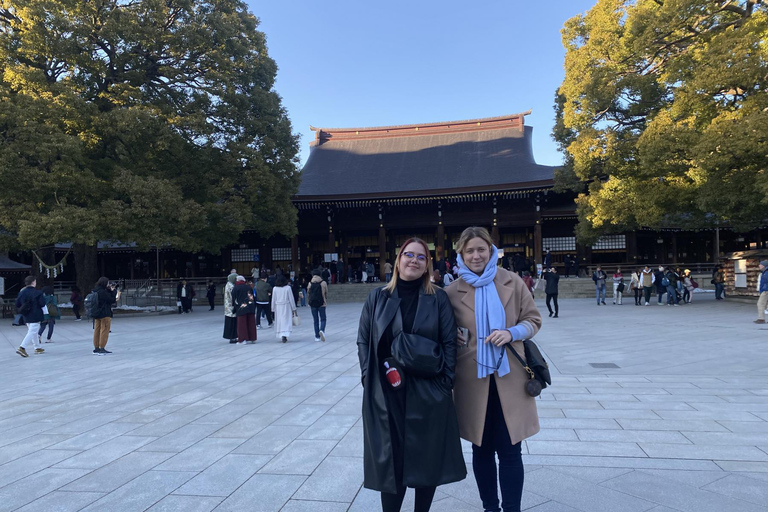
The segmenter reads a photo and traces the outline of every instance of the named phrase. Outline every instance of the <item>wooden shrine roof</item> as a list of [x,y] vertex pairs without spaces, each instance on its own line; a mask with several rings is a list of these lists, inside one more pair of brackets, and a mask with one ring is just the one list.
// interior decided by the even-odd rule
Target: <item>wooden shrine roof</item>
[[508,116],[452,122],[383,127],[334,129],[312,127],[316,134],[309,157],[302,171],[302,182],[295,200],[303,201],[388,198],[433,195],[460,192],[482,192],[552,187],[554,167],[535,164],[532,148],[532,128],[524,125],[525,112]]

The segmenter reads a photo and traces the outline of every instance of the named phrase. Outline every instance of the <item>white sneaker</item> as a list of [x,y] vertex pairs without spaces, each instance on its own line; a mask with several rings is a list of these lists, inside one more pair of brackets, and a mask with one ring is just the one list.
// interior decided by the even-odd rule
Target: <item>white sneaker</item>
[[322,340],[318,337],[315,337],[314,340],[315,342],[319,342]]
[[645,306],[649,306],[649,302],[645,302]]
[[76,322],[81,321],[82,321],[82,318],[76,318],[75,320]]
[[326,341],[325,335],[323,331],[321,331],[323,330],[319,331],[320,340],[322,341]]

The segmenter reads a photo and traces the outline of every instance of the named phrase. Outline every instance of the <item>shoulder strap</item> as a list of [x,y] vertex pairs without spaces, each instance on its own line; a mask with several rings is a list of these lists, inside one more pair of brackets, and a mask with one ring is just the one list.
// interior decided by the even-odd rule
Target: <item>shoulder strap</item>
[[510,353],[515,356],[515,357],[520,363],[523,367],[528,373],[531,379],[535,378],[534,372],[532,370],[527,364],[512,347],[511,342],[505,345]]

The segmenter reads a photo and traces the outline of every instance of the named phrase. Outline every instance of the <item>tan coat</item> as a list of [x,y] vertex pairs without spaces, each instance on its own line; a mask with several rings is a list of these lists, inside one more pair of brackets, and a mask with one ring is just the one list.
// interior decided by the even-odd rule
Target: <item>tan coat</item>
[[[462,279],[458,280],[445,289],[453,306],[458,327],[466,327],[470,333],[468,346],[458,350],[454,391],[454,399],[457,411],[461,438],[481,446],[489,392],[489,378],[478,379],[476,357],[477,340],[474,305],[475,289]],[[495,376],[502,409],[511,440],[515,444],[537,433],[540,429],[535,399],[527,395],[524,388],[528,375],[517,359],[509,357],[510,373],[501,378]],[[517,274],[498,268],[494,282],[506,312],[506,328],[512,327],[526,319],[538,331],[543,321],[532,297],[523,280]],[[523,342],[515,341],[512,347],[524,358]]]

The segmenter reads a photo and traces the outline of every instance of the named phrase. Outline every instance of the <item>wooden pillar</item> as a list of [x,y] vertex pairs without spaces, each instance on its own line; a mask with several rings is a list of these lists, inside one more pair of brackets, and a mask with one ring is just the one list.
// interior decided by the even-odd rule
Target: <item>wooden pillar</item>
[[131,280],[134,280],[134,269],[135,263],[134,259],[134,254],[129,254],[128,259],[129,263],[130,277]]
[[299,244],[298,235],[294,235],[291,240],[291,264],[296,276],[298,276],[300,271],[299,254]]
[[637,235],[635,231],[626,234],[626,262],[634,266],[637,264],[638,255],[637,250]]
[[542,221],[540,217],[536,219],[534,227],[534,270],[536,264],[543,263],[542,244]]
[[388,257],[386,250],[386,230],[381,224],[378,230],[378,239],[379,261],[379,270],[380,274],[379,278],[381,282],[385,282],[385,272],[384,265],[387,261]]
[[336,251],[336,243],[335,234],[332,229],[329,231],[328,244],[328,253],[335,253]]
[[720,238],[719,227],[716,227],[714,231],[714,235],[713,252],[712,257],[713,255],[713,263],[717,264],[720,259],[719,253],[720,255]]
[[677,263],[678,259],[677,242],[677,233],[673,231],[671,241],[671,247],[672,257],[671,262],[673,263]]
[[491,233],[491,237],[493,241],[497,248],[500,248],[500,238],[498,226],[494,225],[492,228]]
[[435,244],[436,253],[435,256],[436,260],[438,257],[437,251],[441,251],[441,254],[439,255],[439,259],[445,259],[445,236],[444,227],[440,221],[437,228]]

